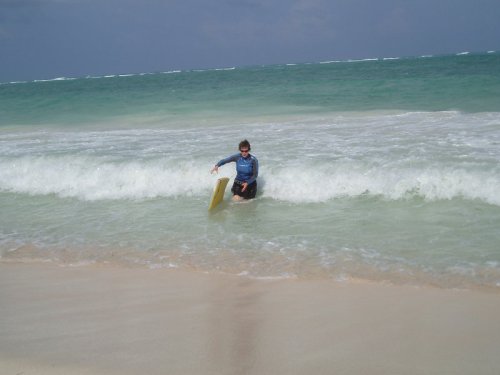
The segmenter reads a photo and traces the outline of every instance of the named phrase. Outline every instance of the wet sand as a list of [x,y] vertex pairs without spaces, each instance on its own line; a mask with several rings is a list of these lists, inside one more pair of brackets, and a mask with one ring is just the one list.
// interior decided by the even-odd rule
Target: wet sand
[[325,280],[255,280],[239,277],[167,270],[131,269],[107,266],[62,267],[51,264],[0,263],[0,373],[8,375],[51,374],[304,374],[500,374],[500,293],[489,291],[468,291],[355,282],[341,283]]

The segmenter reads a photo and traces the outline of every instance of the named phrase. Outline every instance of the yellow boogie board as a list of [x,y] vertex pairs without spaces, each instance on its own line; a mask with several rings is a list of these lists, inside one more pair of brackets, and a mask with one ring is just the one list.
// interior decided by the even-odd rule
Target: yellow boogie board
[[213,209],[214,208],[221,202],[222,202],[227,184],[228,184],[229,178],[225,177],[218,179],[215,186],[210,202],[208,209],[209,210]]

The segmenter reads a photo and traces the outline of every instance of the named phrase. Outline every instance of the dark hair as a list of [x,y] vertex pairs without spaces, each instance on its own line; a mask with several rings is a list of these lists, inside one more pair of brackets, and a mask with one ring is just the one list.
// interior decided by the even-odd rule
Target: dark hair
[[243,148],[248,148],[249,152],[251,149],[251,147],[249,141],[245,139],[246,140],[241,141],[239,144],[239,150],[241,150]]

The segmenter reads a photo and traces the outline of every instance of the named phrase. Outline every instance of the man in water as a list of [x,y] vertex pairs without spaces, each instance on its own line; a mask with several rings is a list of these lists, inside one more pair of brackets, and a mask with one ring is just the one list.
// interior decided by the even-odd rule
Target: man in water
[[230,162],[236,162],[236,167],[237,175],[231,190],[233,194],[233,200],[251,199],[255,197],[257,190],[258,162],[257,158],[249,153],[251,149],[250,143],[245,139],[239,143],[239,149],[240,153],[233,155],[221,160],[212,168],[211,173],[218,172],[218,168],[223,165]]

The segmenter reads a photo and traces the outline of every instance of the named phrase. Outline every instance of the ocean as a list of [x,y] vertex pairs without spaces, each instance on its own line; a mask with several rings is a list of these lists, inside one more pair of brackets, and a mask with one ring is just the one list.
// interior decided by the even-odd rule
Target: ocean
[[[52,262],[66,266],[109,264],[129,267],[172,268],[264,278],[334,279],[340,282],[359,280],[452,288],[500,288],[500,53],[492,51],[481,53],[460,53],[455,55],[317,62],[311,63],[81,77],[0,83],[0,262]],[[217,177],[235,177],[235,164],[224,165],[217,176],[208,173],[217,161],[236,152],[239,141],[246,138],[251,142],[252,152],[259,160],[258,194],[254,201],[231,203],[229,188],[224,202],[211,213],[206,209]]]

